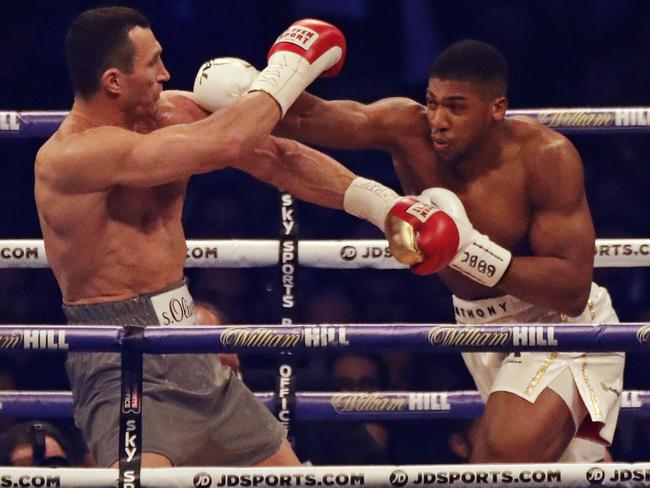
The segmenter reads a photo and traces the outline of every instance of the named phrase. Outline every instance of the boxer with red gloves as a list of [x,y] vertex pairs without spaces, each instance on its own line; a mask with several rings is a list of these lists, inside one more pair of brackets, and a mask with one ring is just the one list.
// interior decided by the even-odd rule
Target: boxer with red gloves
[[217,58],[204,63],[197,75],[194,86],[194,93],[198,102],[205,110],[212,112],[229,105],[246,93],[262,91],[272,96],[280,106],[283,116],[291,105],[311,82],[319,76],[327,77],[337,75],[342,68],[346,53],[346,43],[343,34],[334,25],[315,19],[304,19],[294,23],[279,36],[268,53],[268,66],[259,72],[247,62],[237,58]]
[[[456,322],[467,324],[500,323],[614,323],[618,321],[607,290],[592,283],[595,233],[585,193],[582,161],[574,146],[566,137],[528,117],[506,117],[508,76],[507,62],[497,49],[480,41],[464,40],[445,49],[431,66],[425,105],[406,98],[387,98],[367,105],[351,100],[326,101],[306,93],[296,101],[274,133],[324,147],[343,149],[381,149],[389,152],[405,194],[417,195],[423,191],[424,204],[411,199],[400,200],[390,212],[386,229],[392,243],[402,243],[401,250],[393,249],[393,255],[418,274],[435,273],[451,291]],[[623,353],[529,353],[516,354],[482,353],[462,354],[487,407],[477,427],[470,463],[486,463],[572,461],[593,462],[602,459],[615,431],[621,397],[610,392],[622,390]],[[535,342],[512,335],[513,342]],[[539,345],[555,342],[540,338]]]
[[304,19],[294,23],[282,34],[277,39],[269,52],[268,61],[268,66],[263,70],[250,87],[250,92],[263,91],[271,95],[281,107],[283,117],[291,105],[311,82],[318,76],[334,76],[340,72],[344,62],[346,51],[346,45],[344,36],[337,28],[330,24],[316,19]]
[[393,255],[399,262],[411,265],[412,272],[422,275],[436,273],[448,266],[480,284],[491,287],[496,286],[506,271],[512,259],[511,252],[493,242],[489,238],[474,229],[468,219],[462,204],[453,192],[442,188],[431,188],[422,193],[419,198],[402,198],[391,209],[387,223],[387,234],[396,233],[403,233],[403,221],[417,236],[416,241],[418,252],[416,257],[408,254],[404,255],[394,251]]

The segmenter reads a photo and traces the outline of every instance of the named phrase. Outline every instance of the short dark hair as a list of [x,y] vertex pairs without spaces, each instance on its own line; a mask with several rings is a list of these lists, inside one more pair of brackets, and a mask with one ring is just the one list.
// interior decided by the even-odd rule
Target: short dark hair
[[59,444],[65,454],[65,458],[56,457],[57,465],[70,465],[70,460],[73,453],[70,444],[61,432],[51,424],[38,420],[34,421],[21,423],[14,425],[3,432],[0,436],[0,463],[4,466],[10,466],[12,454],[16,448],[24,445],[31,446],[33,450],[33,460],[36,462],[37,455],[36,450],[40,448],[44,453],[44,448],[45,436],[51,437]]
[[445,49],[438,57],[431,68],[429,78],[437,78],[445,80],[457,80],[474,82],[482,88],[485,94],[491,97],[505,96],[508,84],[508,63],[500,51],[490,44],[481,41],[470,39],[466,39],[457,42]]
[[87,98],[98,91],[102,73],[111,66],[128,73],[132,71],[135,52],[135,48],[128,35],[134,27],[150,28],[150,23],[146,17],[137,10],[130,8],[113,6],[88,10],[80,14],[72,23],[66,35],[65,48],[69,74],[75,95]]

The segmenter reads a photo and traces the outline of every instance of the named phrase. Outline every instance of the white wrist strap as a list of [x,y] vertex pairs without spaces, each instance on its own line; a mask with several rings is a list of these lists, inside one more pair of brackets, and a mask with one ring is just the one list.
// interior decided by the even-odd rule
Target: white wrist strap
[[511,252],[491,241],[487,236],[475,231],[472,241],[458,252],[451,262],[449,266],[475,281],[489,287],[495,287],[507,270],[512,258]]
[[251,85],[249,91],[264,91],[269,94],[277,101],[281,108],[283,117],[297,98],[314,80],[322,72],[337,62],[342,57],[342,51],[340,47],[336,46],[331,48],[311,64],[301,55],[288,51],[277,51],[268,60],[268,65],[259,75]]
[[391,189],[375,181],[366,179],[361,177],[358,177],[351,182],[344,195],[344,208],[347,213],[366,220],[374,224],[383,232],[385,228],[385,219],[390,209],[399,195]]

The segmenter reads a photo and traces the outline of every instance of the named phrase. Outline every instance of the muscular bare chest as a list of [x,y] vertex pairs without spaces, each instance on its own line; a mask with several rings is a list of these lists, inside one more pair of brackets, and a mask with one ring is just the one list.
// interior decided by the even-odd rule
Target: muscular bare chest
[[107,209],[109,220],[133,226],[143,231],[152,231],[161,226],[165,226],[174,223],[180,223],[185,187],[181,182],[152,188],[139,188],[118,186],[113,188],[107,195]]
[[469,179],[462,179],[454,175],[438,162],[428,141],[424,141],[420,147],[395,159],[394,164],[406,194],[418,194],[428,187],[443,187],[452,190],[461,200],[471,222],[476,229],[487,235],[493,240],[516,253],[527,249],[528,235],[531,218],[530,204],[526,195],[526,177],[524,163],[511,154],[504,155],[503,159],[488,170]]

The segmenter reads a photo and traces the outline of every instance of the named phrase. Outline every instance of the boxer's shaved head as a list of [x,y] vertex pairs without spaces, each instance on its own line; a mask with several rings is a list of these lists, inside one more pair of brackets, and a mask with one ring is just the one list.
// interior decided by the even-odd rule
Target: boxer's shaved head
[[99,89],[102,73],[110,67],[114,67],[128,74],[132,70],[135,53],[135,48],[129,36],[129,32],[135,27],[150,28],[150,22],[137,10],[124,7],[103,7],[85,11],[73,21],[66,36],[65,47],[69,73],[75,95],[87,98],[92,95]]

